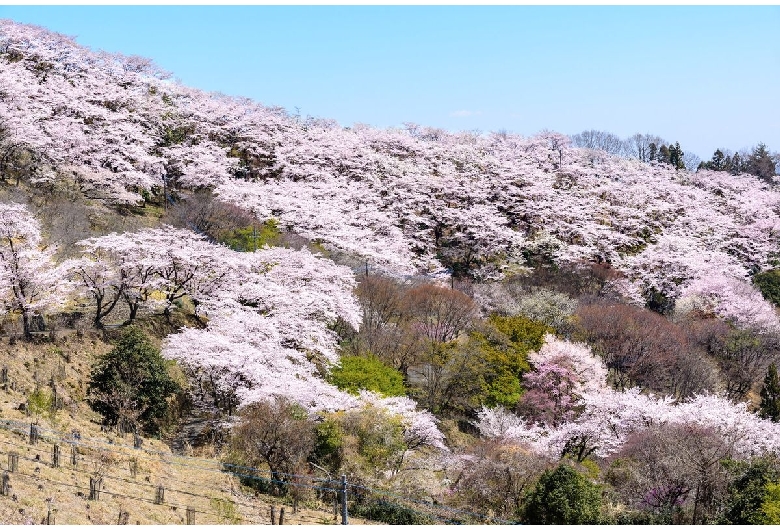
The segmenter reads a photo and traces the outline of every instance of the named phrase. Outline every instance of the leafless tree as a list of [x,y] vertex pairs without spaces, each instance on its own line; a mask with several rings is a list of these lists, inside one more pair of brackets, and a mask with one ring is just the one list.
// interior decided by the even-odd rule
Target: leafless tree
[[626,142],[614,134],[604,131],[588,130],[571,136],[572,144],[577,147],[602,150],[608,153],[616,155],[623,155],[626,151]]
[[263,401],[251,404],[240,411],[241,422],[233,429],[232,446],[243,458],[246,464],[254,466],[265,464],[269,466],[275,490],[282,491],[286,489],[278,487],[289,478],[284,474],[293,474],[303,467],[315,444],[314,422],[308,418],[304,409],[285,398],[278,397],[271,401]]

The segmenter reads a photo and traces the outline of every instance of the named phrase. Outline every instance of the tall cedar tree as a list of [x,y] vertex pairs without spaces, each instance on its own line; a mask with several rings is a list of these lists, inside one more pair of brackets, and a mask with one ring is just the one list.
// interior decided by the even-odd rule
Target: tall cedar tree
[[138,426],[147,432],[158,432],[158,426],[156,421],[164,416],[167,411],[169,397],[180,390],[180,386],[170,377],[166,368],[166,363],[160,352],[140,329],[131,327],[124,332],[114,349],[99,358],[90,375],[88,386],[88,400],[93,409],[103,415],[107,425],[117,425],[121,423],[123,427],[135,430]]
[[764,384],[760,394],[761,398],[760,413],[762,417],[770,419],[774,422],[780,421],[780,380],[778,377],[777,367],[775,363],[771,363],[768,368],[764,380]]

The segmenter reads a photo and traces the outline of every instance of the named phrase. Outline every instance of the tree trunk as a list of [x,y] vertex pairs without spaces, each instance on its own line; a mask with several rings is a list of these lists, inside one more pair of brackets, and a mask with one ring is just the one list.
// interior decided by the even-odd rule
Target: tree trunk
[[24,338],[28,341],[32,339],[31,326],[31,320],[29,312],[23,310],[22,316],[23,328]]

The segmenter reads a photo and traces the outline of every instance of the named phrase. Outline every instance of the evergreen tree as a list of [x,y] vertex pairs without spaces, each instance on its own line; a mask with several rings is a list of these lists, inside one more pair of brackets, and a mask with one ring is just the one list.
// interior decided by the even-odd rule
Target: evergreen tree
[[713,165],[715,170],[721,171],[725,169],[726,163],[726,157],[723,152],[718,148],[713,155],[712,160]]
[[660,145],[657,158],[659,162],[668,164],[670,161],[670,152],[669,148],[665,145]]
[[524,522],[530,524],[594,524],[598,523],[600,516],[601,495],[600,488],[570,466],[566,464],[560,464],[557,468],[543,472],[536,486],[526,499],[523,511]]
[[735,153],[731,159],[731,163],[728,169],[731,173],[731,174],[736,175],[744,171],[742,158],[739,153]]
[[764,380],[764,384],[760,394],[761,398],[760,413],[762,417],[767,418],[775,422],[780,422],[780,380],[778,377],[777,366],[773,362],[768,368]]
[[771,181],[772,177],[776,175],[775,161],[771,155],[765,144],[761,143],[753,149],[746,161],[746,171],[751,174],[755,175],[764,180]]
[[707,164],[707,168],[716,171],[722,171],[726,169],[726,157],[723,152],[718,148],[713,155],[711,161]]
[[648,159],[649,161],[653,161],[657,159],[658,153],[658,147],[655,142],[651,142],[649,145],[648,152]]
[[180,390],[180,386],[169,376],[165,361],[160,352],[140,329],[130,327],[126,330],[113,350],[100,357],[92,370],[88,384],[88,401],[93,409],[104,416],[106,422],[110,425],[122,424],[127,430],[134,430],[138,426],[151,433],[158,431],[157,420],[164,416],[168,407],[168,397]]
[[683,159],[684,154],[681,149],[679,142],[676,142],[674,146],[669,146],[669,162],[676,170],[685,169],[685,165]]
[[749,463],[729,460],[724,463],[728,468],[732,468],[740,474],[728,486],[723,511],[720,516],[719,524],[764,524],[764,515],[761,509],[767,494],[767,485],[777,479],[777,461],[765,458],[758,458]]

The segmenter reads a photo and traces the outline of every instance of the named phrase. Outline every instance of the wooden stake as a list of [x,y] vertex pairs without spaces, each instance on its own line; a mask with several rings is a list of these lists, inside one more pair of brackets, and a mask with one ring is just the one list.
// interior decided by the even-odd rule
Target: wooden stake
[[97,501],[99,498],[100,491],[102,484],[102,478],[94,478],[90,477],[90,493],[89,500]]
[[163,486],[159,485],[161,486],[157,486],[156,490],[155,499],[155,504],[163,504],[164,502],[164,495],[165,491]]

